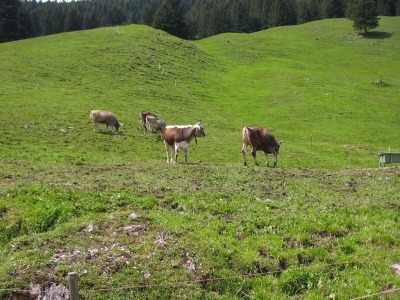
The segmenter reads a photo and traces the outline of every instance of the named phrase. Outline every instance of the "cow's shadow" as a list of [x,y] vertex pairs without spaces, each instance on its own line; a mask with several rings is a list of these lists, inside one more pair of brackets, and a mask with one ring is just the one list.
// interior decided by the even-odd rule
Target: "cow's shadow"
[[202,161],[188,162],[185,163],[184,161],[179,161],[174,165],[198,165],[203,164]]
[[107,131],[103,130],[105,131],[99,131],[100,134],[108,135],[117,136],[124,136],[124,133],[120,132],[115,132]]

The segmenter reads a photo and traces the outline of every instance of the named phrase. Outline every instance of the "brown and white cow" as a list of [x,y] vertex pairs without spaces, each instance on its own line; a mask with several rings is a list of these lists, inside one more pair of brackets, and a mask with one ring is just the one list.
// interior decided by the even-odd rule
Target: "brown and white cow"
[[140,128],[141,132],[143,129],[145,135],[146,133],[147,128],[146,125],[146,117],[149,115],[156,117],[157,117],[157,115],[151,112],[145,111],[141,111],[140,114]]
[[184,153],[184,162],[187,163],[187,150],[193,137],[194,137],[197,145],[197,137],[204,137],[208,135],[206,133],[200,121],[196,125],[188,125],[178,126],[174,125],[166,126],[163,132],[164,142],[166,148],[167,156],[167,163],[177,163],[178,154],[180,149],[182,149]]
[[114,129],[118,132],[119,127],[123,126],[123,124],[119,122],[118,121],[114,113],[108,111],[98,110],[91,110],[90,113],[88,123],[93,120],[93,127],[94,131],[96,131],[96,127],[100,132],[99,124],[106,124],[106,131],[108,131],[108,126],[110,126],[112,130],[113,133]]
[[159,132],[162,139],[163,135],[163,131],[166,126],[166,124],[164,120],[162,119],[160,119],[151,115],[147,115],[146,118],[146,122],[147,130],[150,131],[150,135],[151,137],[152,133],[153,130]]
[[251,146],[252,150],[251,153],[254,159],[255,164],[259,166],[259,164],[256,158],[256,151],[262,151],[265,153],[267,166],[269,167],[268,154],[274,154],[274,168],[278,162],[277,157],[282,141],[277,142],[271,132],[260,127],[247,126],[243,128],[242,133],[243,146],[242,149],[243,158],[243,162],[246,167],[247,163],[246,158],[247,147]]

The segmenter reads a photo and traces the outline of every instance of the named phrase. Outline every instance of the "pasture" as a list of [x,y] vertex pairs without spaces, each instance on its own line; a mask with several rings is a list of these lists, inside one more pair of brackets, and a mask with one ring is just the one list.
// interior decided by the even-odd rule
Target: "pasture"
[[[212,299],[347,299],[399,288],[400,278],[391,272],[390,266],[399,260],[400,167],[378,168],[378,151],[399,151],[400,18],[383,17],[377,30],[368,39],[354,35],[350,21],[343,19],[324,20],[297,26],[280,27],[251,34],[223,34],[199,41],[184,41],[145,26],[134,25],[60,34],[0,45],[1,102],[3,111],[0,129],[0,298],[26,296],[31,288],[60,284],[67,287],[67,272],[77,272],[83,299]],[[208,136],[190,144],[187,164],[166,164],[165,146],[156,134],[146,136],[139,130],[140,110],[153,111],[169,125],[186,125],[201,121]],[[241,130],[244,125],[259,125],[269,129],[282,144],[277,168],[266,168],[263,153],[256,154],[262,166],[256,167],[249,153],[247,168],[242,165]],[[113,111],[123,125],[118,134],[95,132],[87,121],[92,108]]]

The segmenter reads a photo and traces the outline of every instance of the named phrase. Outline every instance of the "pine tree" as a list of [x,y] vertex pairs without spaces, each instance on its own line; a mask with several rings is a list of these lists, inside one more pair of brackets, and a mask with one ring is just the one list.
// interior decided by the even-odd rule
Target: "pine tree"
[[288,25],[295,25],[297,22],[297,18],[294,0],[274,0],[272,4],[268,22],[270,27],[274,27]]
[[188,34],[188,28],[185,19],[185,12],[180,0],[164,0],[156,12],[154,16],[154,26],[156,29],[160,29],[167,32],[172,35],[182,38],[187,38]]
[[[377,10],[379,15],[390,16],[395,16],[396,14],[396,0],[381,0],[377,2]],[[397,0],[397,1],[400,5],[400,1]]]
[[32,11],[32,27],[34,35],[35,36],[40,36],[42,34],[42,30],[41,30],[39,14],[37,9],[36,9]]
[[32,15],[31,14],[27,6],[23,4],[22,4],[18,12],[18,24],[19,38],[22,39],[29,38],[34,36],[33,23]]
[[261,27],[262,29],[266,29],[269,28],[269,20],[271,13],[272,1],[270,0],[269,1],[265,1],[262,3],[261,20]]
[[20,38],[18,20],[18,12],[21,4],[20,4],[19,0],[0,0],[0,43],[5,42],[16,40]]
[[68,6],[68,7],[65,19],[64,30],[66,32],[70,31],[74,31],[81,30],[81,21],[77,10],[75,6]]
[[308,1],[304,0],[303,0],[298,3],[297,17],[297,24],[301,24],[306,23],[312,21],[310,7]]
[[154,12],[152,6],[147,4],[147,5],[144,6],[143,11],[141,18],[140,23],[143,24],[150,26],[153,24],[153,20]]
[[62,4],[56,4],[52,10],[51,11],[51,17],[50,15],[51,21],[52,33],[59,33],[64,32],[65,18],[66,17],[64,12],[63,9]]
[[344,4],[342,0],[324,0],[322,3],[323,18],[341,18],[345,16],[345,8]]
[[82,29],[92,29],[97,28],[98,24],[96,14],[97,13],[93,10],[88,13],[85,14],[82,25]]
[[[210,11],[209,10],[208,27],[207,36],[212,36],[220,33],[232,31],[233,27],[231,19],[228,8],[227,6],[218,6],[220,7],[216,7]],[[240,32],[242,31],[237,31]]]
[[375,2],[374,0],[352,0],[349,4],[346,13],[347,18],[353,21],[353,28],[359,32],[363,31],[366,35],[369,29],[373,29],[379,26],[379,20]]
[[198,34],[199,24],[197,20],[193,17],[193,14],[189,13],[187,13],[185,17],[186,22],[188,30],[188,35],[187,39],[189,39],[193,40],[197,38],[198,38]]
[[238,2],[234,7],[234,28],[235,32],[241,32],[248,33],[250,30],[250,25],[249,12],[247,8],[242,2]]

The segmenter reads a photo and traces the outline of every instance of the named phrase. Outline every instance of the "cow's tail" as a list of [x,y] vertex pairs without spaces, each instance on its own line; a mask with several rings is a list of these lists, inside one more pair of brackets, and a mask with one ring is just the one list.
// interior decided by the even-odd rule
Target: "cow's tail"
[[249,141],[249,138],[248,127],[244,127],[243,129],[242,136],[243,142],[248,141]]

